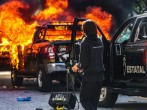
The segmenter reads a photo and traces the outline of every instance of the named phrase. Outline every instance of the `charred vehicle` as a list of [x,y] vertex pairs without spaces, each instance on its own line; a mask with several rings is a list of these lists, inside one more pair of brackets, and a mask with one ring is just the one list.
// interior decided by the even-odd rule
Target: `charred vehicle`
[[[53,80],[57,80],[61,82],[66,80],[66,75],[67,71],[65,67],[65,65],[62,61],[57,55],[57,53],[61,53],[66,52],[63,57],[67,60],[69,58],[70,42],[73,24],[74,23],[68,22],[49,22],[49,23],[39,26],[36,27],[36,31],[33,38],[32,43],[31,43],[24,47],[24,52],[22,51],[22,47],[18,45],[18,54],[19,62],[17,67],[13,67],[11,73],[11,79],[12,83],[14,86],[18,86],[22,85],[24,77],[25,78],[37,78],[37,84],[40,92],[41,91],[51,91],[52,82]],[[80,25],[79,27],[79,37],[82,35]]]
[[[122,94],[132,96],[138,96],[147,97],[147,13],[140,15],[131,18],[126,21],[118,30],[112,38],[111,41],[108,41],[102,32],[99,26],[98,30],[102,37],[102,39],[104,43],[104,62],[106,71],[105,72],[105,80],[104,85],[101,91],[101,94],[99,102],[99,106],[104,107],[109,107],[114,105],[117,100],[118,96],[118,94]],[[77,44],[76,37],[76,33],[77,32],[73,31],[71,42],[70,62],[74,62],[75,61],[77,57],[75,53],[77,53],[76,51],[77,46],[74,44]],[[76,18],[74,22],[74,30],[76,30],[76,24],[81,21],[83,21],[86,19]]]

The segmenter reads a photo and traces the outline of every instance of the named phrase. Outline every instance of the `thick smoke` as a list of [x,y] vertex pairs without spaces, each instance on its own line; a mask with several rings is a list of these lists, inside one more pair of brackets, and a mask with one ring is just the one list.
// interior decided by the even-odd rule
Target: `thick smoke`
[[[113,23],[115,24],[113,29],[115,30],[117,28],[125,21],[132,12],[134,3],[135,3],[135,0],[68,0],[69,7],[70,9],[76,11],[74,12],[80,15],[81,10],[83,14],[83,12],[87,10],[85,9],[90,6],[95,6],[100,7],[105,11],[106,11],[111,14],[112,14],[113,17],[115,22]],[[25,9],[21,9],[21,7],[19,10],[23,19],[27,22],[29,22],[33,21],[32,17],[35,12],[38,8],[41,8],[42,10],[46,8],[45,6],[46,0],[19,0],[22,1],[24,4],[25,2],[28,6],[29,7]],[[8,1],[10,0],[0,0],[0,5]],[[113,33],[113,30],[112,31]]]
[[104,2],[104,0],[99,0],[99,4],[98,2],[95,2],[98,0],[94,0],[96,5],[102,7],[102,9],[112,14],[113,16],[116,20],[118,26],[120,26],[129,16],[132,12],[133,10],[134,1],[132,0],[107,0],[107,2]]
[[87,10],[85,9],[89,6],[96,6],[100,7],[105,11],[106,11],[111,14],[112,14],[112,15],[115,20],[115,28],[117,28],[130,16],[131,16],[130,14],[132,13],[134,2],[136,0],[69,0],[69,7],[73,8],[74,10],[78,12],[82,10],[82,11]]
[[41,3],[40,0],[22,0],[23,3],[29,6],[27,7],[29,8],[23,9],[20,8],[19,10],[23,19],[25,20],[23,21],[29,22],[33,21],[32,16],[34,15],[35,11],[41,7]]
[[6,0],[1,0],[0,3],[0,5],[4,3]]

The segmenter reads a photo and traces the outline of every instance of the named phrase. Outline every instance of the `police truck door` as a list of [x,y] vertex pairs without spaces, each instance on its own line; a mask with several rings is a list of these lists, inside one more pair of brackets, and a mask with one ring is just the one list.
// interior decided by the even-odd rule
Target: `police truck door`
[[130,44],[130,40],[132,35],[134,23],[135,21],[136,20],[132,18],[125,22],[117,32],[112,39],[111,44],[110,53],[111,51],[110,55],[110,59],[111,65],[110,63],[111,73],[111,78],[112,80],[116,80],[120,81],[120,80],[124,79],[126,67],[126,52],[125,52],[127,48],[125,48],[126,46]]
[[146,57],[147,45],[147,18],[139,18],[136,22],[133,33],[132,32],[132,36],[129,43],[127,43],[124,47],[124,54],[123,58],[124,68],[124,74],[125,78],[132,78],[132,77],[134,78],[145,77],[146,65],[146,59],[147,55]]
[[[144,77],[145,75],[145,68],[144,57],[146,57],[144,53],[146,52],[147,44],[147,38],[145,34],[146,30],[144,28],[144,33],[142,32],[142,29],[145,24],[147,24],[146,20],[133,18],[133,19],[128,20],[120,29],[112,41],[112,50],[113,50],[111,55],[113,55],[112,58],[113,65],[112,66],[113,79],[116,80],[132,79],[138,77]],[[143,33],[143,35],[141,35],[142,33]]]

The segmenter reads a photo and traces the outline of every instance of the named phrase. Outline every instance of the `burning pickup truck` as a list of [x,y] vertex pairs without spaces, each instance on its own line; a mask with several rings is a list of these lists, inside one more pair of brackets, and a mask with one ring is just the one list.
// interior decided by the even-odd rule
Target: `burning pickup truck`
[[[73,23],[71,22],[47,22],[49,23],[39,26],[36,27],[36,31],[33,38],[31,43],[24,47],[24,51],[22,51],[22,47],[18,45],[18,57],[19,61],[16,67],[13,67],[11,73],[11,79],[12,83],[14,86],[18,86],[22,85],[23,81],[23,78],[37,78],[37,84],[40,92],[41,91],[50,91],[51,89],[52,84],[52,80],[66,81],[66,75],[67,71],[65,67],[65,65],[62,61],[57,55],[57,53],[61,53],[66,52],[66,54],[64,54],[64,58],[68,59],[69,57],[70,45],[70,41],[73,27]],[[82,35],[81,27],[79,24],[77,34],[80,38]]]

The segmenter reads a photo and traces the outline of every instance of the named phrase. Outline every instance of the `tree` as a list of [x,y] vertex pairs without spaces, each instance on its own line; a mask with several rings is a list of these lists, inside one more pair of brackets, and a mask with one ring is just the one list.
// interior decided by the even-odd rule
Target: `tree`
[[134,10],[137,14],[141,14],[145,12],[146,10],[147,12],[147,0],[135,0]]

